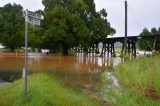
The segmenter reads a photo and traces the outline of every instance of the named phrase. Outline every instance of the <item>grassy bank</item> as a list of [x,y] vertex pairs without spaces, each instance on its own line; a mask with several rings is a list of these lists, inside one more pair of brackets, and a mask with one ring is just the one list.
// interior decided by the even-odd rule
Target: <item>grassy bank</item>
[[133,106],[160,106],[160,56],[155,56],[151,57],[145,57],[138,59],[130,60],[120,64],[119,66],[118,64],[117,70],[115,73],[118,79],[121,86],[121,92],[116,98],[116,102],[113,104],[120,106],[118,105]]
[[0,106],[97,106],[95,102],[92,101],[87,97],[83,94],[72,91],[65,88],[53,79],[53,78],[46,74],[37,74],[30,76],[28,82],[28,96],[24,98],[22,92],[22,80],[19,80],[8,86],[4,88],[0,88]]

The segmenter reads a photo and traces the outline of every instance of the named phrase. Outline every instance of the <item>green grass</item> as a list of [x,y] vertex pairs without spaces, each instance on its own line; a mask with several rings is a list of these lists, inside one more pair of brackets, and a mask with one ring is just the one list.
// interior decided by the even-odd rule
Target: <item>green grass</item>
[[112,104],[119,106],[160,106],[160,55],[158,56],[148,57],[138,58],[140,59],[129,60],[119,65],[118,66],[115,73],[120,83],[122,89],[120,94],[115,96],[116,100],[117,101]]
[[123,88],[123,90],[121,90],[120,94],[114,94],[115,101],[113,102],[114,101],[110,101],[108,102],[114,106],[160,106],[160,101],[149,98],[141,95],[137,93],[131,89],[127,89]]
[[23,97],[22,86],[22,80],[19,80],[10,85],[0,89],[0,106],[97,106],[97,104],[93,101],[87,97],[82,93],[75,92],[69,89],[67,89],[56,81],[50,76],[46,74],[34,74],[28,78],[28,93],[27,97]]

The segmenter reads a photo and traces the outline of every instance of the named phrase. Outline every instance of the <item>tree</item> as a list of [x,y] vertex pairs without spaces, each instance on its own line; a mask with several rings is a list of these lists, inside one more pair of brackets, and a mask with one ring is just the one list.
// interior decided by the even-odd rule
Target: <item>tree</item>
[[[99,13],[94,14],[94,18],[92,18],[90,24],[91,22],[90,27],[90,28],[92,32],[91,37],[92,41],[91,39],[92,42],[90,42],[91,45],[96,44],[96,47],[98,47],[98,43],[101,42],[102,42],[104,46],[105,41],[104,43],[105,39],[109,36],[107,35],[112,35],[116,33],[116,30],[110,26],[110,24],[106,18],[107,17],[107,13],[105,9],[103,9],[98,12]],[[105,48],[102,48],[102,52],[103,50]],[[96,51],[98,53],[99,53],[97,49]]]
[[43,31],[41,27],[33,26],[29,26],[29,36],[28,37],[29,41],[28,39],[29,47],[30,47],[34,50],[35,49],[39,49],[39,51],[42,47],[42,39]]
[[154,26],[154,28],[151,28],[151,31],[152,35],[156,35],[160,34],[160,32],[158,30],[158,28],[157,30]]
[[[140,50],[146,50],[150,51],[153,50],[154,42],[154,40],[140,39],[138,42],[138,46]],[[147,28],[144,28],[142,32],[139,36],[149,36],[156,35],[160,35],[160,30],[159,32],[160,27],[159,29],[153,28],[152,27],[150,32]]]
[[50,24],[46,26],[48,27],[47,28],[44,34],[44,38],[43,39],[46,45],[45,46],[54,51],[56,51],[60,48],[62,48],[62,52],[66,55],[68,54],[68,49],[77,45],[82,42],[85,42],[82,40],[87,39],[88,39],[89,33],[88,29],[85,27],[85,23],[83,21],[79,16],[75,14],[71,14],[71,13],[67,11],[63,8],[61,6],[57,5],[52,10],[47,13],[45,22]]
[[91,23],[91,28],[93,33],[91,34],[93,34],[93,38],[95,42],[104,42],[104,40],[108,37],[106,36],[111,35],[115,34],[115,30],[111,27],[109,21],[108,23],[107,19],[101,18],[100,14],[96,17],[98,18],[94,18]]
[[101,17],[101,14],[95,10],[95,5],[94,0],[42,0],[43,5],[44,3],[45,9],[45,17],[44,24],[43,28],[45,29],[44,34],[44,38],[43,36],[44,43],[43,43],[46,48],[51,49],[55,51],[60,50],[62,50],[64,54],[67,54],[69,49],[72,47],[81,46],[83,47],[86,52],[88,50],[87,49],[93,41],[93,43],[95,43],[93,40],[97,39],[97,41],[103,41],[108,35],[112,35],[115,31],[110,25],[106,18],[107,14],[104,8],[102,11],[103,11],[103,16],[105,17]]
[[0,42],[2,42],[2,36],[4,28],[3,25],[4,27],[4,22],[2,16],[2,12],[3,10],[1,9],[4,9],[0,7]]
[[102,16],[103,17],[106,19],[107,15],[107,13],[105,9],[103,8],[104,9],[100,10],[100,13]]
[[14,51],[15,48],[19,48],[23,46],[24,42],[24,20],[22,11],[23,9],[21,5],[13,4],[14,5],[8,4],[5,5],[5,6],[0,9],[0,28],[1,26],[0,34],[1,32],[0,37],[1,39],[0,40],[3,46],[7,46],[5,47],[10,48],[11,51]]

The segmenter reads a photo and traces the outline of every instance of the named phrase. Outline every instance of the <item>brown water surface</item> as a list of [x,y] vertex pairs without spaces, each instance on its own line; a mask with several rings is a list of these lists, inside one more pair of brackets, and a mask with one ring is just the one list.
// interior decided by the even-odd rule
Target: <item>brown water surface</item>
[[[33,73],[42,72],[46,72],[54,76],[64,84],[72,89],[77,90],[84,90],[95,91],[96,93],[101,90],[102,91],[105,89],[108,82],[103,81],[108,79],[104,77],[101,76],[104,74],[107,76],[109,74],[103,73],[107,71],[112,71],[115,65],[119,63],[121,59],[119,58],[114,59],[105,57],[97,57],[93,55],[88,56],[84,57],[83,55],[79,54],[75,56],[48,56],[40,54],[35,53],[29,54],[28,59],[28,64],[29,74]],[[21,78],[24,65],[24,56],[22,55],[12,55],[0,54],[0,79],[5,80],[12,81],[12,80]]]

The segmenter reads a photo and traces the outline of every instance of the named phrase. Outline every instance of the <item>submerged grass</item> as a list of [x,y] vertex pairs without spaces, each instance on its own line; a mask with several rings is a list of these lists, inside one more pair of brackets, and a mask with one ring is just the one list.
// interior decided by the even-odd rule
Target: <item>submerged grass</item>
[[129,60],[125,62],[118,65],[117,70],[115,73],[119,81],[122,88],[122,90],[120,94],[116,96],[116,102],[112,103],[115,105],[120,106],[124,105],[127,106],[160,106],[160,55],[156,56],[150,57],[145,57],[133,60]]
[[30,75],[28,82],[28,93],[27,97],[23,97],[22,88],[22,80],[19,80],[8,86],[0,89],[0,106],[97,106],[97,104],[95,102],[91,100],[83,94],[76,92],[73,91],[65,88],[56,81],[50,76],[46,74],[36,74],[31,76]]

